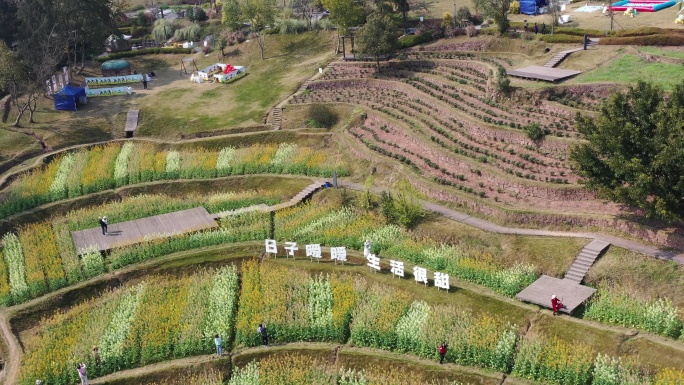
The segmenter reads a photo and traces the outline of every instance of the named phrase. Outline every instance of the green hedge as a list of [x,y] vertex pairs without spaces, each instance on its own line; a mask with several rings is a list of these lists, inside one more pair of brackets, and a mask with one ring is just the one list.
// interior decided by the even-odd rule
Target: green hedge
[[599,45],[625,45],[648,46],[673,46],[684,45],[684,34],[657,34],[657,35],[623,37],[613,37],[603,38],[599,40]]
[[553,35],[545,35],[541,36],[541,40],[547,43],[576,43],[583,44],[583,37],[579,36],[560,34],[555,34]]
[[189,48],[146,48],[140,50],[115,53],[109,55],[105,57],[98,57],[94,59],[99,62],[103,62],[109,60],[132,57],[136,56],[152,54],[190,54],[193,50]]
[[399,43],[401,48],[407,48],[422,44],[429,42],[433,40],[432,34],[428,32],[417,35],[406,35],[399,38]]

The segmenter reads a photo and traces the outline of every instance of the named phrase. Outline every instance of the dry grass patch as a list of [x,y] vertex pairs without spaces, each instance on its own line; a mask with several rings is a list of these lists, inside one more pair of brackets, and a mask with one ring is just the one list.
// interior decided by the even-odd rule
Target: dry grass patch
[[667,298],[673,301],[674,305],[681,309],[684,308],[684,268],[676,263],[663,261],[650,258],[634,252],[612,246],[590,269],[585,279],[586,283],[594,286],[605,285],[613,287],[618,286],[635,298],[651,301],[655,298]]

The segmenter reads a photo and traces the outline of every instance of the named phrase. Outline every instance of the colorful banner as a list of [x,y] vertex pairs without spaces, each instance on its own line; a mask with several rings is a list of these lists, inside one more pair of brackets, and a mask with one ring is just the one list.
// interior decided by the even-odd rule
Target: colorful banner
[[86,77],[85,79],[87,86],[104,86],[120,84],[132,83],[136,83],[142,82],[143,78],[143,74],[135,74],[133,75],[118,76],[106,77]]
[[86,93],[87,97],[115,96],[126,95],[130,95],[133,91],[132,87],[111,87],[109,88],[100,88],[94,89],[86,88]]

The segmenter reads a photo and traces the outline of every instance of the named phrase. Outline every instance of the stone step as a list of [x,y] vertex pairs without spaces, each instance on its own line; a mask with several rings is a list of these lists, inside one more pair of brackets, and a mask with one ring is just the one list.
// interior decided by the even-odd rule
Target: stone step
[[579,276],[584,277],[588,271],[588,269],[584,269],[579,267],[573,266],[565,273],[568,274],[573,274]]
[[588,270],[594,264],[590,262],[581,261],[577,260],[572,264],[571,268],[575,266],[578,267],[585,268]]
[[577,282],[577,283],[581,283],[583,277],[578,277],[567,275],[563,278],[565,279]]

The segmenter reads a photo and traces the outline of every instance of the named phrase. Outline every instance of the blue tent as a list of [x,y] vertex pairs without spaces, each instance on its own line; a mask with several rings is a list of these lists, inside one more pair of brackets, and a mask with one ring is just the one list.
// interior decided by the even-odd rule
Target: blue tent
[[538,8],[548,5],[546,0],[520,0],[520,14],[534,15],[538,14]]
[[77,103],[87,103],[87,98],[85,89],[80,87],[75,87],[68,85],[61,90],[53,95],[55,108],[58,110],[75,111],[77,110]]

